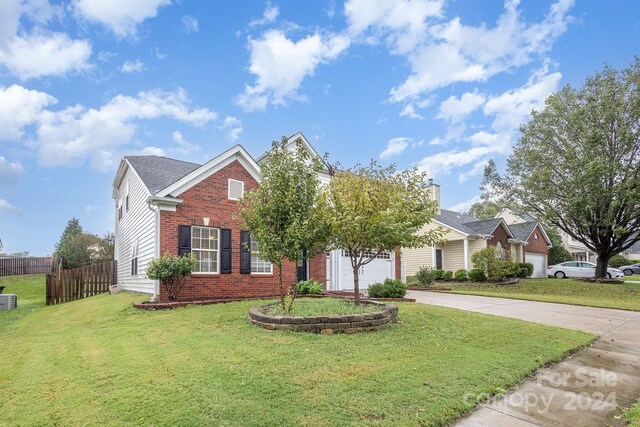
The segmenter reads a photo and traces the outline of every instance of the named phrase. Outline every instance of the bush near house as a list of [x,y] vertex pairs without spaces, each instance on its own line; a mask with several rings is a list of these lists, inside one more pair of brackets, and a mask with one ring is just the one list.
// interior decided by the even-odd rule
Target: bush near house
[[523,263],[514,263],[513,273],[512,276],[520,278],[525,278],[530,277],[533,273],[534,269],[533,264],[529,263]]
[[477,268],[473,268],[475,269],[471,269],[468,273],[468,276],[471,281],[476,282],[486,281],[487,280],[487,276],[484,270]]
[[462,282],[466,281],[468,278],[467,271],[464,269],[458,269],[454,274],[455,280]]
[[449,271],[445,271],[442,276],[442,279],[446,281],[448,281],[452,280],[453,276],[453,272]]
[[399,280],[390,279],[386,279],[383,283],[375,283],[369,286],[368,291],[369,297],[374,298],[403,298],[406,294],[406,285]]
[[303,295],[310,294],[321,294],[324,289],[323,285],[319,282],[312,279],[301,281],[297,282],[297,294]]
[[414,277],[417,281],[419,286],[427,287],[433,284],[433,282],[435,279],[434,269],[422,266],[418,271]]
[[186,281],[190,276],[193,269],[197,263],[195,256],[192,254],[181,256],[175,256],[169,253],[165,253],[161,258],[154,259],[148,264],[147,277],[153,280],[159,280],[161,285],[164,289],[169,300],[176,300]]
[[493,246],[489,246],[481,250],[475,252],[471,257],[474,268],[485,270],[487,277],[491,280],[500,280],[513,274],[514,268],[514,264],[508,253],[503,255]]
[[441,269],[434,269],[433,271],[434,279],[438,280],[442,280],[444,275],[445,271]]
[[622,266],[632,264],[632,261],[628,259],[623,256],[618,254],[610,258],[608,265],[609,267],[614,268],[618,268]]

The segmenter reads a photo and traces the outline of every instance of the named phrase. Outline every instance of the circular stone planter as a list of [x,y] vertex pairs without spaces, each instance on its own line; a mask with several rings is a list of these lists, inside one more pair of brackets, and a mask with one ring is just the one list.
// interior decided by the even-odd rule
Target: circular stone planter
[[280,303],[277,302],[251,307],[248,318],[249,322],[256,326],[269,330],[284,330],[300,332],[307,332],[324,334],[345,333],[349,334],[379,330],[397,321],[398,307],[395,305],[372,301],[361,301],[362,304],[370,305],[372,310],[366,313],[343,315],[329,315],[298,317],[292,316],[272,316],[264,312],[269,308]]

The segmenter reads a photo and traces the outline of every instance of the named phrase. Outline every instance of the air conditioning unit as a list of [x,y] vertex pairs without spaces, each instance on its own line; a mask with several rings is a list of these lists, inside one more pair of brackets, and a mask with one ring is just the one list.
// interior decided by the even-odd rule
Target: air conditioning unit
[[17,306],[17,298],[16,294],[0,294],[0,311],[3,310],[11,310],[16,308]]

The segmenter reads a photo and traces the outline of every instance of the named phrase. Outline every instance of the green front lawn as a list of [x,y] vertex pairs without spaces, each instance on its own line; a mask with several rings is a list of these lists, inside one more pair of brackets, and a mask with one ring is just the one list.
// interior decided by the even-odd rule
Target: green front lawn
[[625,276],[624,280],[627,281],[639,281],[640,283],[640,275],[636,274],[634,274],[630,276]]
[[447,286],[451,287],[454,293],[499,297],[571,304],[588,306],[623,309],[640,311],[640,283],[608,284],[589,283],[571,279],[552,279],[531,279],[521,280],[518,284],[510,286],[485,284],[466,286],[457,285],[453,282],[447,282]]
[[640,399],[633,407],[625,411],[624,410],[623,419],[629,423],[627,427],[640,427]]
[[[21,276],[10,276],[0,277],[0,286],[6,286],[2,294],[16,294],[18,298],[18,308],[14,310],[4,312],[0,312],[0,332],[7,327],[33,312],[39,308],[45,306],[45,275],[25,275]],[[2,361],[0,359],[0,366]]]
[[[2,405],[2,422],[7,425],[290,425],[444,425],[474,407],[474,396],[507,388],[546,363],[560,359],[567,352],[591,342],[593,335],[520,321],[420,304],[400,303],[400,323],[375,333],[327,336],[288,332],[271,332],[251,326],[246,320],[248,308],[257,302],[244,302],[149,312],[132,309],[132,303],[142,296],[123,292],[114,296],[102,295],[75,302],[35,309],[0,332],[0,401]],[[0,313],[0,322],[6,321],[7,313]]]

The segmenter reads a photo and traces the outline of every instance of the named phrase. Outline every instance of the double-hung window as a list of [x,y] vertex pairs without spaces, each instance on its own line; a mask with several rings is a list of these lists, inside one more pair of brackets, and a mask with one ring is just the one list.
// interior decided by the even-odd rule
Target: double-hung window
[[195,273],[219,273],[219,229],[210,227],[191,226],[191,252],[196,256],[197,264],[193,271]]
[[251,274],[272,274],[272,264],[269,262],[260,258],[259,246],[258,242],[252,239],[250,243],[251,248]]

